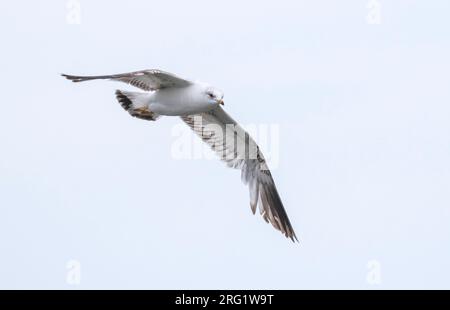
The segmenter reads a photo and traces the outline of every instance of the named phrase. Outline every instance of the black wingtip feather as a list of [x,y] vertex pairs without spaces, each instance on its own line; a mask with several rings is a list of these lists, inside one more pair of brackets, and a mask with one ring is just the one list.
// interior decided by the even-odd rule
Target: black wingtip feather
[[129,110],[132,105],[132,101],[124,94],[119,90],[116,90],[115,94],[117,99],[123,108],[127,111]]
[[76,83],[79,82],[94,80],[99,79],[106,79],[111,77],[109,76],[79,76],[64,74],[62,74],[60,75],[71,81]]
[[84,80],[82,77],[70,75],[65,74],[61,74],[61,76],[62,76],[69,80],[73,82],[80,82]]
[[272,178],[270,174],[272,180],[272,184],[268,185],[269,184],[264,184],[262,189],[268,204],[270,206],[273,213],[279,220],[279,224],[281,224],[281,227],[277,228],[275,223],[272,221],[270,221],[272,225],[283,233],[287,238],[291,239],[294,243],[299,241],[297,237],[291,224],[287,214],[277,190]]

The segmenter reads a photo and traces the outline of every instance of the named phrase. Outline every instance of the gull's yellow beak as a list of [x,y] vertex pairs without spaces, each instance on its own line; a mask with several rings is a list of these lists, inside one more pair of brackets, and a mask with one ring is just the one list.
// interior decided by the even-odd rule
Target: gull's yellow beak
[[224,101],[222,99],[217,103],[220,105],[224,105]]

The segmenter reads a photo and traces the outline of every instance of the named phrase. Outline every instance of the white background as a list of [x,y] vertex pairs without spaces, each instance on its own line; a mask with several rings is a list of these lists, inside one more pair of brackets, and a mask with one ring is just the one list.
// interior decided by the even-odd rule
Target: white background
[[[381,1],[381,25],[367,23],[368,1],[136,1],[81,0],[81,25],[68,24],[66,1],[2,1],[0,5],[1,70],[0,157],[0,288],[106,289],[111,288],[172,289],[449,288],[450,176],[449,1]],[[134,119],[124,112],[114,99],[114,89],[128,87],[104,81],[75,85],[61,78],[58,73],[105,74],[131,71],[156,67],[189,78],[210,82],[225,91],[226,110],[243,124],[277,124],[280,128],[279,166],[272,171],[282,199],[301,243],[295,245],[250,211],[247,188],[240,183],[239,171],[226,169],[218,160],[174,160],[170,150],[174,142],[172,130],[180,120],[166,117],[154,123]],[[67,262],[74,259],[81,263],[81,283],[77,287],[67,282]],[[380,281],[367,281],[372,259],[379,263]]]

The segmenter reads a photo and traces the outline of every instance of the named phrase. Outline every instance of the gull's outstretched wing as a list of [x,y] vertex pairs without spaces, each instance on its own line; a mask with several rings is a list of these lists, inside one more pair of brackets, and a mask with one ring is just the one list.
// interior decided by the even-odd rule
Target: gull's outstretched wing
[[175,87],[185,87],[191,85],[192,83],[173,74],[159,70],[150,69],[152,70],[145,70],[121,74],[97,76],[78,76],[62,74],[61,75],[74,82],[80,82],[101,79],[106,79],[123,82],[131,85],[146,91],[152,91],[165,88]]
[[222,160],[226,162],[229,167],[241,169],[242,181],[249,186],[250,194],[250,204],[254,214],[258,205],[263,218],[286,236],[294,241],[298,240],[293,229],[276,188],[275,184],[266,162],[256,143],[220,106],[210,112],[195,115],[181,116],[182,120],[216,152]]

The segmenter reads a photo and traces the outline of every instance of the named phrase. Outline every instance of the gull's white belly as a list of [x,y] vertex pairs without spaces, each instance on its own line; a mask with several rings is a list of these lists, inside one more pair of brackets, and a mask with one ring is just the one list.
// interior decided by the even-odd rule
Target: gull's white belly
[[183,88],[174,88],[162,89],[155,92],[150,97],[148,108],[153,112],[161,115],[174,116],[189,115],[196,114],[208,111],[216,107],[215,105],[203,102],[198,99],[198,89],[195,85]]

